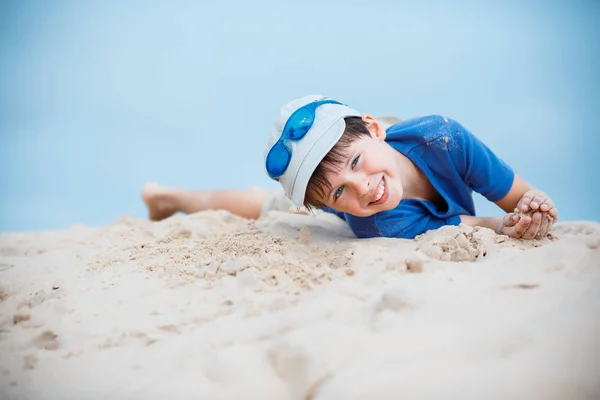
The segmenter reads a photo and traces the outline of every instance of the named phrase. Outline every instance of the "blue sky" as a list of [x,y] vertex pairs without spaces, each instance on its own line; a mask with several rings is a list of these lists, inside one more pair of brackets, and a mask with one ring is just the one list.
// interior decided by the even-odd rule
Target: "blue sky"
[[[407,118],[428,114],[443,114],[459,121],[488,144],[524,178],[550,194],[558,204],[563,220],[598,219],[600,130],[597,122],[600,112],[600,0],[530,1],[293,1],[26,1],[10,0],[0,4],[0,231],[60,229],[79,223],[100,227],[126,214],[142,217],[147,214],[138,192],[146,181],[199,189],[261,187],[276,188],[263,171],[262,156],[270,125],[280,106],[293,98],[315,93],[334,97],[365,113]],[[501,215],[500,209],[477,196],[478,215]]]

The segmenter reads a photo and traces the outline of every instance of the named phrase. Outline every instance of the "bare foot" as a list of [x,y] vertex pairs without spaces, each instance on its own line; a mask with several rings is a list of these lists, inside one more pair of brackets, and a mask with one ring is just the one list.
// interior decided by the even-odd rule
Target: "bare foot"
[[179,204],[180,198],[178,190],[165,187],[154,182],[150,182],[145,184],[142,190],[142,198],[148,208],[150,221],[159,221],[171,216],[180,210]]

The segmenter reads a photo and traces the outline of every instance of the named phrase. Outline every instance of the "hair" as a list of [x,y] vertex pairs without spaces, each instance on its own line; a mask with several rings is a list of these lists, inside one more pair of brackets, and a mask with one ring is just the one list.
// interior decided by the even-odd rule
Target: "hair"
[[341,168],[341,164],[345,162],[347,157],[345,151],[352,143],[366,135],[370,135],[366,122],[360,117],[346,117],[345,120],[346,127],[342,135],[338,141],[321,161],[313,173],[308,183],[304,200],[304,206],[309,210],[326,207],[321,201],[332,188],[331,184],[326,178],[326,174],[332,173],[336,174],[340,172]]

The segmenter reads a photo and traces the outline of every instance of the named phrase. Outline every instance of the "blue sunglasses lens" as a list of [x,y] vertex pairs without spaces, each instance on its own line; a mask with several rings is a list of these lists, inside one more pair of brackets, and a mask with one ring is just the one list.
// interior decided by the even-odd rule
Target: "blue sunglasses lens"
[[276,179],[284,173],[288,166],[291,159],[291,155],[289,151],[283,143],[279,141],[272,147],[268,154],[266,161],[268,174],[269,174],[271,178]]
[[267,156],[266,163],[266,168],[269,175],[272,179],[277,179],[284,174],[288,167],[291,160],[291,152],[284,142],[286,140],[292,140],[297,141],[303,138],[313,125],[315,118],[316,108],[323,104],[343,104],[333,100],[323,100],[319,101],[315,101],[304,106],[295,111],[290,117],[286,123],[279,140],[275,144],[270,150]]
[[299,140],[304,137],[310,128],[311,128],[315,118],[315,110],[309,110],[305,108],[300,110],[289,119],[287,125],[289,127],[285,133],[288,138],[294,140]]

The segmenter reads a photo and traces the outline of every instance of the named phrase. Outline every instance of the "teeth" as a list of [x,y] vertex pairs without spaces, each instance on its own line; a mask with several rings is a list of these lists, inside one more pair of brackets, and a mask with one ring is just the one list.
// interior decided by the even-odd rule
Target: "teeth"
[[383,195],[385,191],[385,185],[383,180],[382,180],[378,187],[377,191],[377,195],[374,201],[372,202],[376,202],[380,200]]

